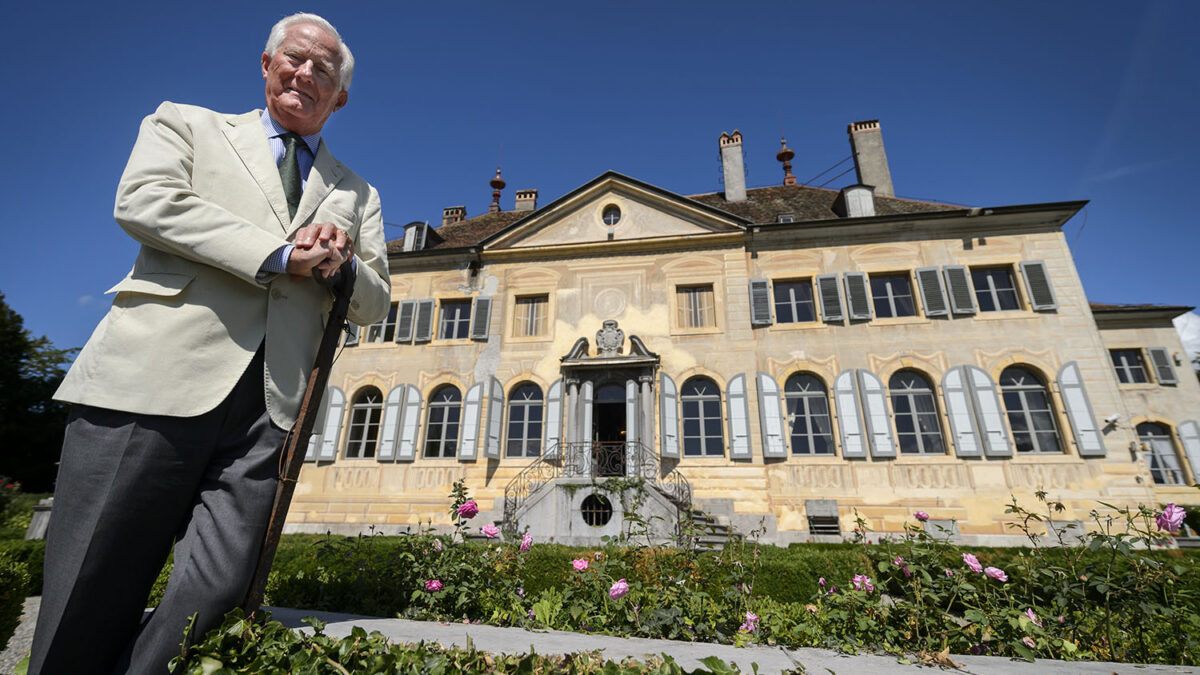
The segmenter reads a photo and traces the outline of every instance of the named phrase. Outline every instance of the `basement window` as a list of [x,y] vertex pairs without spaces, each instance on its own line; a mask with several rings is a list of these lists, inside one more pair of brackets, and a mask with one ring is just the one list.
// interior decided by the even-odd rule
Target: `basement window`
[[613,515],[613,508],[608,499],[603,496],[596,494],[592,494],[585,497],[581,505],[581,514],[585,523],[590,526],[595,527],[605,526],[611,519]]
[[839,520],[837,516],[808,516],[808,526],[810,534],[817,535],[841,535]]

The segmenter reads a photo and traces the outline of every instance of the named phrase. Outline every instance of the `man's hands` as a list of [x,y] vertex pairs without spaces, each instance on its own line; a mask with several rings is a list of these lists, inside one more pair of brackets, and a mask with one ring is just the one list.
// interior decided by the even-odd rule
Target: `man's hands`
[[314,223],[298,229],[292,242],[293,246],[287,265],[287,272],[294,280],[300,280],[316,273],[327,279],[333,276],[342,264],[353,256],[353,242],[344,231],[329,223]]

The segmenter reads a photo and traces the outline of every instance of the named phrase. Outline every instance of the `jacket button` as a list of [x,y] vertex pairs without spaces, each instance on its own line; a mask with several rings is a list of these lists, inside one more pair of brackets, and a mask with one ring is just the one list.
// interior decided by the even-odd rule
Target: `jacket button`
[[284,295],[281,290],[277,289],[273,289],[271,292],[271,297],[276,300],[283,299]]

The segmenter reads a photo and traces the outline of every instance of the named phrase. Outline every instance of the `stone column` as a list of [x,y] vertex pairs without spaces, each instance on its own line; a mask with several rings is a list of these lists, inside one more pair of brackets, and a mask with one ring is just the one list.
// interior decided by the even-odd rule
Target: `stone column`
[[652,457],[655,453],[654,440],[655,436],[654,429],[654,406],[653,383],[654,377],[652,373],[644,373],[638,377],[641,388],[640,402],[642,406],[641,424],[642,424],[640,439]]
[[579,382],[578,378],[571,377],[566,379],[567,389],[567,402],[564,411],[566,418],[564,422],[564,440],[568,445],[573,443],[578,442],[579,410]]

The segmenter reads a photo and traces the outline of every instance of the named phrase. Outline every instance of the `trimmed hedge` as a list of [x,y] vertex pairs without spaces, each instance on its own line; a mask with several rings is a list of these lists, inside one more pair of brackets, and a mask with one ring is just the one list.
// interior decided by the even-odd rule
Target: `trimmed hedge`
[[30,581],[30,576],[26,564],[16,560],[9,556],[0,554],[0,652],[4,649],[19,624],[24,601],[27,595]]

